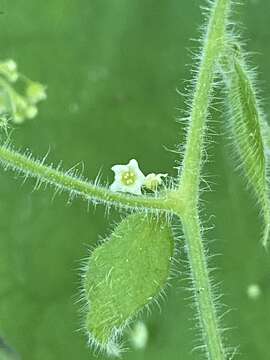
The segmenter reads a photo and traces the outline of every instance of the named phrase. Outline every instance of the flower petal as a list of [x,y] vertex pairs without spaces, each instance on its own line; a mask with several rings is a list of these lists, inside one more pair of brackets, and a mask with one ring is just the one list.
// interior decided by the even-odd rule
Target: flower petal
[[139,171],[139,166],[137,160],[135,159],[131,159],[128,164],[127,166],[137,171],[138,169]]
[[113,192],[123,191],[122,188],[121,184],[117,181],[114,181],[110,186],[110,190]]
[[115,165],[111,167],[111,170],[116,174],[121,172],[121,173],[129,170],[128,166],[126,165]]
[[138,181],[143,183],[145,179],[145,176],[140,169],[137,161],[138,160],[132,159],[128,164],[129,169],[135,173]]
[[128,187],[127,192],[138,195],[141,195],[142,194],[141,189],[141,184],[136,183],[133,185]]

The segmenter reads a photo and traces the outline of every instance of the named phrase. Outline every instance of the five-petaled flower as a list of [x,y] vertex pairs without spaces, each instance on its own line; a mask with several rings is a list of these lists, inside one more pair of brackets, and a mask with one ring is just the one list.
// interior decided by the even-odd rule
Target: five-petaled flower
[[138,163],[135,159],[131,159],[127,165],[115,165],[111,168],[115,174],[115,178],[113,183],[110,186],[111,191],[116,192],[126,192],[138,195],[141,195],[141,189],[145,181],[145,176],[139,168]]

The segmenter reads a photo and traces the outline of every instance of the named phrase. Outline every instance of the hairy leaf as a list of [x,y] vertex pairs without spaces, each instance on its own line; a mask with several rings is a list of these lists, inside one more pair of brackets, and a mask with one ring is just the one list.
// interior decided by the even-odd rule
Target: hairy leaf
[[148,217],[142,214],[129,215],[122,221],[108,239],[91,254],[85,276],[85,291],[88,307],[87,311],[86,328],[89,334],[89,341],[111,353],[118,353],[116,342],[123,329],[130,319],[155,298],[164,287],[168,279],[170,270],[170,263],[173,251],[172,231],[169,225],[163,220]]
[[266,133],[266,129],[267,125],[261,111],[254,86],[252,81],[252,77],[250,73],[246,68],[244,60],[240,55],[240,49],[238,46],[233,57],[233,61],[230,63],[232,68],[228,73],[228,92],[230,115],[230,124],[233,142],[237,150],[237,153],[240,160],[240,166],[247,182],[255,194],[256,200],[260,207],[264,224],[263,243],[265,246],[268,242],[270,227],[270,216],[269,193],[267,174],[267,165],[265,141],[264,137]]

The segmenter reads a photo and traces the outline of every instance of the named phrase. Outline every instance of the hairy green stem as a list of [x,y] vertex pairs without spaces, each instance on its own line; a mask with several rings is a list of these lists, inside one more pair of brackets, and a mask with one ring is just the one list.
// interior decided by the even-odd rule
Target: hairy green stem
[[210,16],[209,24],[207,30],[204,41],[204,46],[202,52],[202,56],[197,77],[191,109],[190,120],[190,125],[188,130],[186,148],[179,185],[184,194],[189,195],[189,201],[193,200],[195,206],[198,200],[198,191],[200,180],[201,166],[205,132],[207,115],[212,93],[216,64],[222,52],[224,44],[224,39],[229,8],[231,0],[217,0],[213,6]]
[[216,0],[211,10],[210,17],[203,48],[201,61],[194,93],[190,118],[190,125],[187,136],[186,150],[183,163],[182,173],[180,178],[179,189],[180,194],[186,204],[186,210],[182,217],[183,228],[188,248],[188,253],[193,283],[194,292],[207,358],[213,360],[222,360],[226,359],[226,353],[222,343],[221,332],[218,325],[218,319],[215,307],[211,285],[207,265],[206,255],[202,238],[202,228],[200,224],[198,207],[201,167],[207,116],[212,93],[216,67],[217,62],[222,52],[224,46],[227,21],[231,0]]
[[43,165],[43,161],[35,160],[28,156],[19,153],[7,146],[3,145],[0,148],[0,162],[3,166],[20,172],[27,177],[32,177],[37,179],[41,182],[48,183],[58,189],[67,191],[72,194],[80,196],[90,201],[96,202],[95,201],[108,204],[113,204],[117,206],[138,209],[140,208],[154,210],[170,210],[166,196],[154,197],[156,196],[135,196],[121,193],[111,192],[108,188],[96,185],[90,182],[86,181],[66,172],[61,171],[50,166]]
[[198,214],[191,212],[192,213],[182,219],[183,228],[185,235],[186,241],[188,244],[189,262],[192,273],[192,279],[197,308],[201,324],[204,349],[209,359],[214,360],[221,360],[226,359],[226,352],[223,346],[221,336],[221,332],[219,328],[218,320],[208,271],[203,241],[201,233],[201,228]]

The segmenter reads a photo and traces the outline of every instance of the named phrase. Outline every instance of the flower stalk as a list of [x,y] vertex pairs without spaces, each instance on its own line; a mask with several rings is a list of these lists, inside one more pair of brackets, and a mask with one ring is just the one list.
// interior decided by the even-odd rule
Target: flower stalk
[[26,177],[36,178],[38,182],[51,185],[58,190],[66,191],[72,195],[76,195],[94,203],[103,203],[109,205],[114,205],[118,207],[128,208],[137,210],[170,211],[170,205],[169,205],[166,193],[159,196],[136,196],[123,193],[110,191],[107,187],[101,186],[95,184],[73,175],[67,171],[65,172],[44,164],[44,160],[40,161],[20,153],[10,148],[10,146],[4,145],[0,145],[0,162],[4,168],[13,170],[22,174]]

